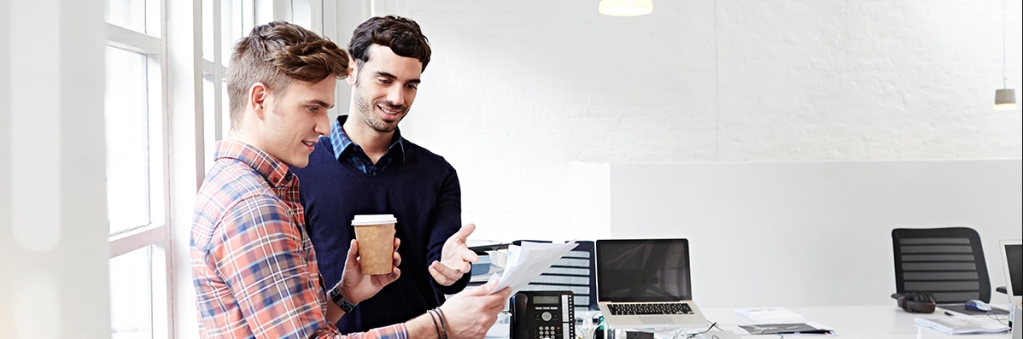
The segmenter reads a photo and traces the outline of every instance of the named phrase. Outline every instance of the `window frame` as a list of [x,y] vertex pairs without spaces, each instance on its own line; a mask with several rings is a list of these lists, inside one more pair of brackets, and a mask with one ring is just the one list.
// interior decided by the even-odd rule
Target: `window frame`
[[171,262],[170,223],[170,200],[169,159],[170,152],[168,122],[169,117],[167,76],[168,72],[166,36],[167,32],[167,0],[145,0],[146,34],[105,21],[106,45],[144,55],[146,59],[147,112],[149,160],[149,224],[109,234],[110,260],[132,252],[151,247],[150,265],[151,329],[153,338],[173,338],[172,326],[173,284],[170,272]]
[[[108,235],[111,259],[139,250],[151,249],[152,338],[192,338],[198,333],[194,305],[195,292],[192,284],[189,241],[196,192],[204,179],[207,167],[215,160],[206,156],[206,148],[225,138],[229,127],[227,97],[222,88],[226,82],[227,62],[231,48],[224,48],[225,40],[247,35],[254,25],[275,20],[290,19],[292,0],[146,0],[146,34],[106,22],[106,45],[145,55],[147,62],[147,106],[149,121],[150,223]],[[213,1],[213,61],[203,57],[203,14],[205,1]],[[206,73],[214,78],[212,121],[212,141],[208,139],[203,86]],[[310,2],[312,11],[322,11],[324,6],[321,0],[303,0]],[[322,19],[312,15],[314,27],[322,28]],[[225,29],[235,34],[223,35]],[[240,13],[226,11],[233,8]]]

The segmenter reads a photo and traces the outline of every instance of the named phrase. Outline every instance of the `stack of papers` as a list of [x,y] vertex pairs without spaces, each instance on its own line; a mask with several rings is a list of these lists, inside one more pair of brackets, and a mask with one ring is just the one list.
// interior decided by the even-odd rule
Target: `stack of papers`
[[490,281],[499,280],[498,286],[493,289],[491,294],[501,291],[506,287],[512,288],[512,295],[530,283],[529,282],[538,277],[566,254],[577,246],[574,240],[566,243],[545,243],[523,242],[521,246],[509,245],[505,268],[502,275],[495,274],[491,276]]
[[751,325],[744,325],[738,326],[750,334],[825,334],[836,335],[837,333],[832,329],[826,326],[816,323],[807,322],[803,316],[784,308],[776,307],[769,307],[765,308],[747,308],[733,310],[737,313],[745,317],[751,321]]
[[781,323],[802,323],[806,321],[801,315],[781,307],[770,307],[766,308],[747,308],[733,310],[737,313],[747,318],[754,324],[765,324],[772,323],[776,324]]
[[744,325],[738,326],[750,334],[781,334],[785,335],[790,334],[815,334],[838,335],[835,331],[822,325],[814,323],[796,323],[794,324],[766,324]]
[[941,317],[915,318],[915,322],[919,325],[927,327],[949,334],[969,334],[992,333],[1003,333],[1009,331],[1009,327],[993,321],[989,321],[969,316],[945,316]]

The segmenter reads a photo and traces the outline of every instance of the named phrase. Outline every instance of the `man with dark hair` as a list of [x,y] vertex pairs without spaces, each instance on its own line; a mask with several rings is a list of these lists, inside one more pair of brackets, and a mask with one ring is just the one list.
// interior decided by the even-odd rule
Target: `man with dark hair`
[[[325,281],[321,277],[315,251],[306,231],[304,212],[299,200],[299,180],[287,166],[305,167],[319,137],[328,133],[330,125],[327,110],[333,106],[337,78],[349,75],[349,57],[337,45],[299,26],[280,21],[256,27],[236,44],[228,79],[232,124],[227,140],[218,142],[214,163],[198,192],[191,238],[191,250],[193,281],[196,288],[201,338],[246,338],[342,338],[341,333],[333,324],[346,313],[346,306],[368,299],[403,275],[398,268],[401,258],[397,251],[393,255],[393,266],[390,274],[370,276],[361,274],[358,241],[350,241],[341,276]],[[511,290],[488,295],[495,283],[458,294],[440,307],[407,321],[345,337],[386,339],[481,338],[494,323]],[[400,249],[400,241],[396,238],[393,246]]]
[[460,292],[468,283],[471,263],[478,260],[476,254],[467,248],[465,241],[475,228],[472,224],[461,227],[461,201],[459,181],[455,169],[441,157],[405,139],[397,125],[407,114],[416,96],[423,72],[430,61],[431,49],[418,24],[410,19],[394,16],[371,18],[357,27],[349,45],[349,51],[356,65],[346,79],[353,87],[353,98],[348,116],[339,116],[333,124],[329,137],[321,138],[307,168],[294,170],[304,183],[301,191],[311,238],[321,263],[325,263],[323,273],[328,280],[340,278],[347,259],[344,255],[354,234],[350,224],[355,214],[392,214],[397,218],[396,236],[402,239],[402,246],[398,251],[403,259],[402,278],[384,288],[376,296],[357,305],[352,312],[356,317],[343,317],[337,327],[343,330],[358,331],[409,318],[444,303],[445,295]]

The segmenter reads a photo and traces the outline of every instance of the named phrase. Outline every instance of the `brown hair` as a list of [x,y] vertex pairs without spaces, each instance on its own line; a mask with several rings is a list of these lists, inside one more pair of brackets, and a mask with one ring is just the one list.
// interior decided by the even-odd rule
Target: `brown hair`
[[240,123],[248,95],[249,88],[256,83],[263,83],[273,95],[279,95],[293,81],[318,82],[332,75],[341,79],[348,75],[348,54],[334,43],[300,26],[282,21],[276,21],[253,28],[249,35],[240,39],[235,45],[227,78],[227,88],[230,101],[230,113],[232,130]]
[[418,59],[422,64],[423,72],[430,60],[431,50],[427,39],[416,22],[407,18],[390,15],[383,17],[373,17],[359,25],[354,32],[348,48],[352,57],[356,61],[359,68],[369,60],[368,49],[373,44],[389,47],[397,55],[404,57],[410,57]]

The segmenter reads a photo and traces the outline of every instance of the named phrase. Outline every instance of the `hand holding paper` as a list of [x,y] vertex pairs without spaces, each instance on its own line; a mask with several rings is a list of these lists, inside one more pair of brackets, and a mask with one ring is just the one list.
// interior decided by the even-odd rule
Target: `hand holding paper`
[[490,292],[492,293],[503,290],[505,287],[512,288],[512,295],[527,285],[531,281],[539,276],[565,255],[577,246],[574,240],[566,243],[545,243],[523,242],[521,246],[509,245],[507,262],[502,276],[495,274],[491,276],[490,281],[499,280],[498,285]]

